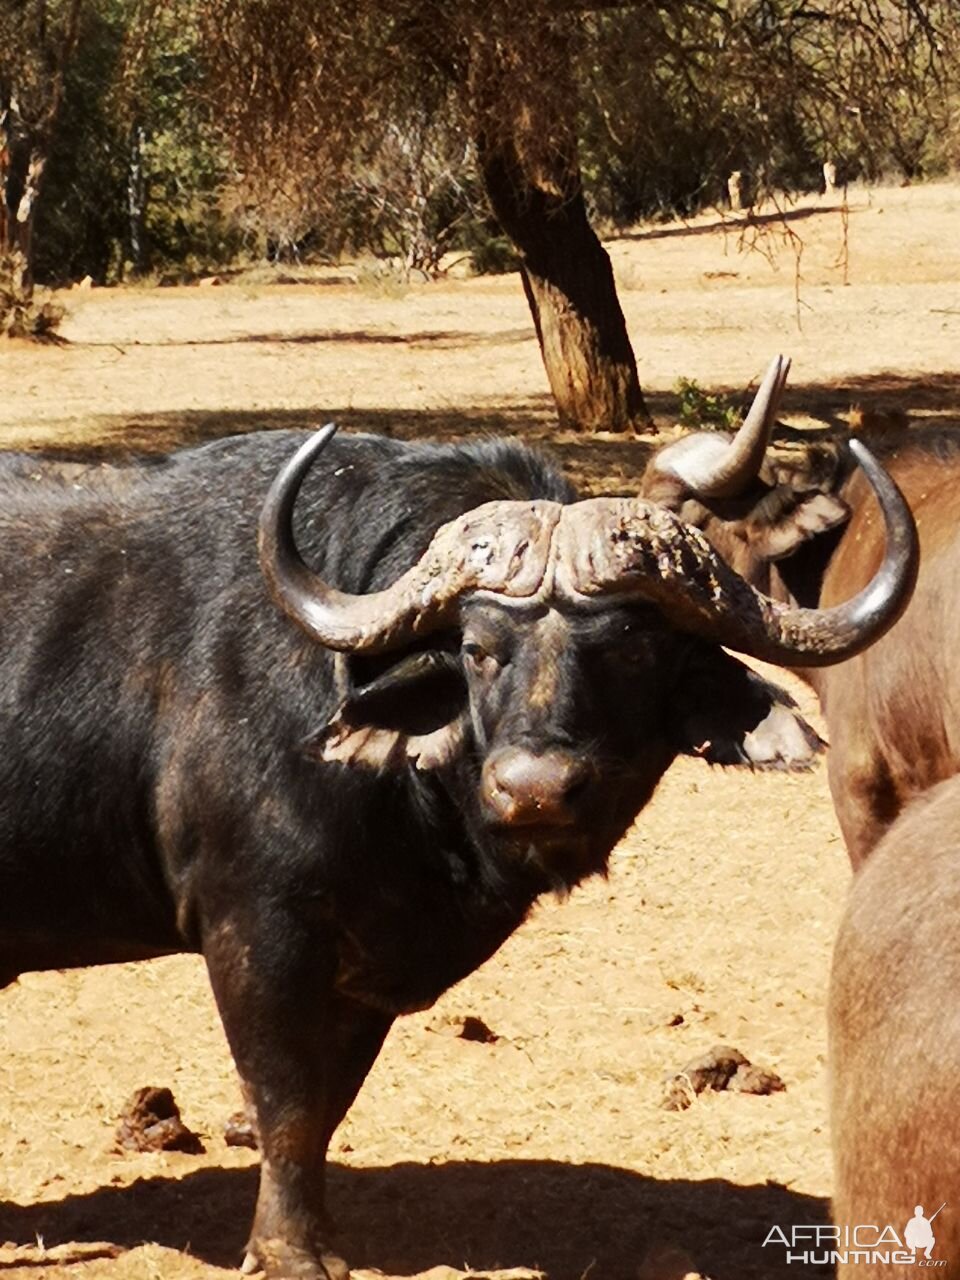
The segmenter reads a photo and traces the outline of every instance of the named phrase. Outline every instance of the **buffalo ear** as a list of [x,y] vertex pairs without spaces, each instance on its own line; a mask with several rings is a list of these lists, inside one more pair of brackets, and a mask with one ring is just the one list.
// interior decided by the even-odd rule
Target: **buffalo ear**
[[465,729],[466,686],[458,658],[453,654],[428,651],[407,656],[370,683],[347,692],[332,718],[304,741],[303,749],[309,758],[377,769],[399,768],[412,761],[419,770],[437,769],[450,761],[460,747]]
[[746,537],[752,551],[765,561],[776,561],[791,555],[805,542],[846,522],[849,518],[849,508],[843,500],[832,494],[819,492],[797,493],[789,490],[777,489],[772,492],[749,517],[745,523]]
[[673,710],[678,734],[677,748],[680,753],[699,756],[714,764],[797,770],[811,769],[826,745],[810,724],[800,714],[795,701],[787,691],[765,679],[722,650],[697,652],[684,678],[678,702]]
[[328,724],[306,740],[303,747],[310,758],[326,762],[336,762],[379,770],[402,767],[409,760],[420,771],[437,769],[449,763],[456,754],[463,740],[465,725],[464,718],[460,717],[427,733],[413,734],[381,726],[357,724],[353,725],[342,715],[342,706]]

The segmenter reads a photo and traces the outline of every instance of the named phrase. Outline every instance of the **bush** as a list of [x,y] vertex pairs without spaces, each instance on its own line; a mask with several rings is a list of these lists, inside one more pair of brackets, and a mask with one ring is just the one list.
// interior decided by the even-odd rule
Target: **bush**
[[520,261],[517,252],[508,238],[497,228],[495,223],[472,219],[461,229],[460,246],[470,255],[473,272],[479,275],[507,274],[519,270]]
[[724,430],[735,431],[740,424],[742,413],[725,397],[704,391],[694,380],[681,377],[676,382],[674,388],[679,400],[680,421],[686,426],[700,430]]

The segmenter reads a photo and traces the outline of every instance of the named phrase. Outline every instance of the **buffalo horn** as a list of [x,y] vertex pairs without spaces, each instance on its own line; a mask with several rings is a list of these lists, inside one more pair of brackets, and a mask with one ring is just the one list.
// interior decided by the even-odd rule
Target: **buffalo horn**
[[849,445],[877,498],[885,524],[885,548],[883,560],[869,583],[855,596],[841,604],[821,609],[776,606],[769,614],[768,642],[743,650],[763,659],[787,666],[826,666],[851,658],[879,639],[899,618],[912,596],[919,565],[919,544],[914,518],[898,486],[865,446],[857,440]]
[[[316,641],[339,651],[383,651],[452,620],[457,600],[474,591],[493,593],[502,603],[562,600],[587,609],[604,597],[640,597],[656,605],[673,625],[758,658],[788,666],[828,666],[851,657],[878,639],[897,620],[912,594],[918,566],[918,541],[912,515],[895,483],[858,440],[850,446],[878,500],[885,523],[885,555],[871,582],[847,603],[817,610],[782,604],[757,591],[720,558],[701,532],[664,507],[641,499],[598,498],[565,505],[543,501],[497,501],[477,507],[440,528],[419,560],[387,589],[354,596],[328,585],[302,561],[294,540],[291,513],[304,476],[336,430],[329,425],[302,445],[273,482],[262,509],[259,539],[261,566],[270,591],[281,608]],[[782,383],[781,365],[773,382]]]
[[869,584],[850,600],[830,608],[804,608],[775,601],[758,591],[724,562],[702,533],[665,507],[639,499],[596,499],[569,506],[558,530],[555,591],[572,602],[587,605],[601,597],[638,597],[655,604],[678,629],[701,634],[740,652],[781,665],[795,667],[832,665],[853,656],[878,639],[896,621],[911,597],[918,566],[918,542],[912,515],[895,483],[860,442],[850,445],[878,500],[885,523],[886,543],[884,558]]
[[679,480],[690,493],[701,498],[721,499],[735,497],[742,493],[758,475],[776,419],[790,366],[790,359],[778,354],[770,364],[747,415],[732,442],[722,434],[698,433],[686,437],[661,451],[654,461],[656,471]]
[[797,666],[829,665],[853,656],[868,647],[888,630],[904,611],[913,593],[919,566],[919,545],[916,527],[911,511],[895,482],[861,442],[852,439],[849,446],[875,494],[885,522],[885,550],[883,560],[869,583],[856,595],[842,604],[823,609],[793,609],[781,614],[774,661]]
[[333,650],[377,652],[395,648],[416,635],[445,624],[461,596],[472,590],[486,590],[508,597],[530,598],[542,589],[554,529],[560,518],[561,506],[548,502],[490,502],[440,527],[418,561],[387,589],[352,595],[331,586],[305,564],[295,544],[292,521],[294,505],[305,476],[337,430],[329,423],[305,442],[275,477],[261,511],[258,540],[261,570],[274,600],[308,635]]

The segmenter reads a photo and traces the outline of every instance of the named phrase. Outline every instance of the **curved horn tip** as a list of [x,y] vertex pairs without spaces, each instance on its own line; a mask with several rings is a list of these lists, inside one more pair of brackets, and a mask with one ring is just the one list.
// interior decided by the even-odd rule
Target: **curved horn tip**
[[288,459],[275,476],[268,491],[261,513],[260,523],[261,535],[265,532],[268,525],[276,519],[277,512],[281,510],[291,510],[302,483],[314,460],[337,432],[337,425],[331,422],[326,424],[305,440]]
[[750,420],[755,412],[762,409],[764,420],[774,417],[779,406],[779,400],[786,383],[792,362],[791,357],[779,353],[772,358],[760,382],[749,412],[745,421]]
[[663,452],[663,464],[689,489],[700,498],[730,498],[742,494],[758,475],[775,425],[781,397],[791,363],[789,357],[778,354],[771,361],[749,408],[732,441],[724,448],[720,448],[712,441],[708,449],[701,440],[688,447],[683,441]]
[[916,542],[916,529],[911,510],[898,486],[892,477],[869,448],[860,439],[850,438],[848,444],[851,454],[864,473],[886,514],[888,508],[902,520],[903,528],[911,534]]
[[792,364],[792,357],[779,354],[776,358],[776,362],[778,369],[778,388],[781,393],[785,387]]
[[851,452],[860,466],[869,474],[881,471],[886,475],[872,451],[860,440],[851,437],[848,443]]
[[326,445],[329,440],[338,432],[338,426],[333,422],[328,422],[314,432],[304,444],[299,452],[312,456]]
[[[258,534],[259,561],[266,586],[278,607],[313,640],[333,650],[377,652],[389,647],[400,647],[426,616],[434,626],[451,600],[434,590],[431,569],[422,569],[423,557],[386,589],[356,595],[338,589],[327,583],[305,563],[297,547],[293,529],[294,507],[302,484],[316,458],[338,429],[330,422],[303,442],[274,478],[261,507]],[[429,613],[422,604],[428,577],[433,595]],[[322,503],[323,491],[319,493],[316,501]]]

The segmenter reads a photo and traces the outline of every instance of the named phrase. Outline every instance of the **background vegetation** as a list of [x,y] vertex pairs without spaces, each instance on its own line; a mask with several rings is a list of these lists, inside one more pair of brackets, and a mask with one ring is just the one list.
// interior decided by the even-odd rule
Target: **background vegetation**
[[0,332],[50,328],[51,312],[31,306],[34,280],[61,283],[87,274],[102,282],[147,275],[171,280],[245,260],[308,261],[370,252],[404,273],[436,274],[451,249],[470,254],[478,270],[518,267],[561,424],[618,431],[649,421],[607,253],[595,233],[654,215],[692,212],[722,199],[737,171],[736,208],[772,191],[792,193],[820,186],[827,161],[838,179],[931,176],[955,168],[960,148],[960,9],[955,0],[667,0],[145,0],[0,0]]
[[[63,68],[64,83],[36,214],[33,266],[37,280],[59,284],[89,274],[99,283],[150,272],[164,278],[217,269],[236,259],[321,260],[359,251],[394,257],[406,268],[433,272],[448,248],[474,253],[485,270],[514,264],[485,196],[459,86],[443,73],[467,24],[495,27],[502,4],[344,4],[331,0],[277,6],[260,0],[81,0],[0,0],[0,135],[16,131],[8,99],[18,75],[17,42],[51,38],[74,5],[79,29]],[[576,129],[585,191],[593,219],[612,229],[652,215],[688,214],[725,199],[728,173],[740,168],[753,187],[798,192],[819,187],[824,159],[834,159],[843,178],[927,178],[955,169],[960,158],[960,98],[955,19],[949,5],[829,1],[815,9],[784,0],[728,0],[724,3],[623,4],[569,9],[576,95],[564,103]],[[279,85],[291,114],[281,121],[255,93],[224,110],[224,83],[240,88],[255,62],[264,81],[295,72]],[[550,74],[549,56],[527,74]],[[461,11],[454,31],[449,9]]]

